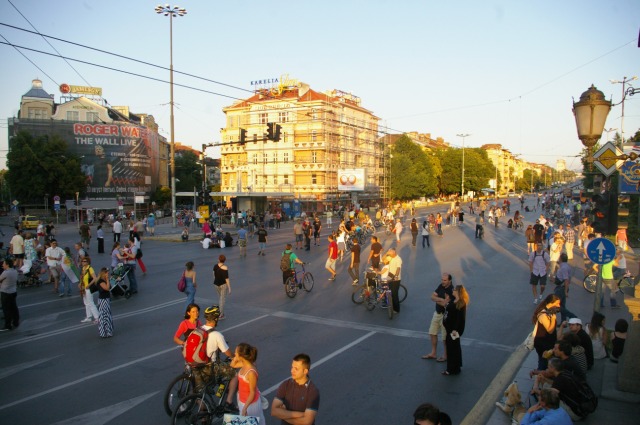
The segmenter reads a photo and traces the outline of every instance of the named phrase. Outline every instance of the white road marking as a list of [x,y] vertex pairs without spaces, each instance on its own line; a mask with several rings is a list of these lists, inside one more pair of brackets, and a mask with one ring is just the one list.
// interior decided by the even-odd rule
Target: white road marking
[[[0,411],[5,409],[34,399],[75,385],[95,378],[136,364],[141,362],[145,362],[152,358],[172,352],[174,352],[179,349],[177,345],[168,349],[131,361],[109,369],[103,370],[99,372],[58,386],[32,395],[1,406],[0,407]],[[258,320],[268,317],[267,315],[263,315],[250,320],[228,328],[227,330],[229,330],[244,326]]]
[[[356,345],[372,336],[376,334],[376,332],[372,331],[361,337],[341,348],[335,351],[324,357],[318,361],[314,361],[311,370],[330,360],[336,356]],[[288,377],[283,379],[276,384],[264,391],[260,391],[263,396],[277,390],[281,383],[290,378]]]
[[3,379],[14,374],[30,368],[37,365],[54,359],[61,356],[53,356],[55,357],[50,357],[38,360],[23,363],[0,369],[0,379]]
[[93,411],[82,415],[60,421],[51,425],[100,425],[108,423],[113,419],[138,405],[151,397],[155,396],[159,391],[147,394],[99,409]]

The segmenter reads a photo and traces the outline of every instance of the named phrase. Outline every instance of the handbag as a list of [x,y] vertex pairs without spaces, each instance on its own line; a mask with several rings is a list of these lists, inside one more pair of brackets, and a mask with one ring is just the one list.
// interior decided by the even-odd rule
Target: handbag
[[179,292],[185,292],[186,288],[186,281],[185,272],[183,272],[183,273],[177,284],[177,288]]
[[536,323],[532,332],[528,335],[523,344],[526,349],[530,351],[534,350],[534,341],[537,331],[539,321],[536,321]]

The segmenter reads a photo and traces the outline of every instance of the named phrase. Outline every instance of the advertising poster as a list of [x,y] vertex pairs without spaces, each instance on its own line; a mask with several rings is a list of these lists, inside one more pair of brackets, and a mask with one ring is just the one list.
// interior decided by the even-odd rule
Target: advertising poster
[[365,169],[343,169],[338,171],[338,191],[365,191]]
[[129,196],[133,192],[142,192],[149,193],[158,186],[159,166],[159,144],[158,135],[145,127],[124,123],[97,124],[97,123],[78,122],[68,124],[73,135],[71,144],[74,151],[81,158],[81,169],[87,177],[87,192],[89,199],[98,200],[115,199],[118,195]]
[[[633,161],[625,161],[619,170],[619,193],[628,195],[640,193],[639,187],[640,183],[640,163]],[[640,145],[636,145],[632,146],[624,146],[623,150],[625,154],[629,154],[633,152],[640,154]]]

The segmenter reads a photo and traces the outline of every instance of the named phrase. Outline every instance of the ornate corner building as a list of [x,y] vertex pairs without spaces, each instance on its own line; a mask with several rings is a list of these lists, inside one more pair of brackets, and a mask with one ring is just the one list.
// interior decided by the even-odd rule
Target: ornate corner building
[[[350,191],[344,189],[339,175],[342,170],[364,170],[358,177],[363,179],[363,190],[358,188],[357,199],[366,202],[378,202],[382,197],[384,178],[384,143],[378,136],[378,117],[363,107],[359,97],[337,90],[321,93],[311,89],[307,84],[284,77],[274,87],[256,89],[253,96],[222,109],[226,116],[226,127],[221,130],[221,194],[228,198],[236,196],[264,196],[273,200],[295,199],[316,205],[309,205],[309,209],[322,210],[325,204],[350,200]],[[279,124],[279,141],[270,140],[266,137],[268,123]],[[242,130],[246,131],[243,143],[239,143]]]

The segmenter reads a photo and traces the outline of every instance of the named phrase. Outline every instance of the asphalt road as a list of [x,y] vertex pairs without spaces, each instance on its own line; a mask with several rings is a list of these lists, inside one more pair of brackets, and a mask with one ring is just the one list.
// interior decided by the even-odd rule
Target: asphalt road
[[[324,265],[327,243],[324,238],[320,247],[311,246],[311,252],[297,251],[315,277],[315,287],[311,293],[299,292],[295,299],[287,298],[282,287],[279,257],[285,243],[292,240],[291,225],[269,232],[267,256],[256,256],[257,242],[251,240],[247,258],[238,258],[238,247],[205,250],[197,243],[176,243],[144,238],[143,247],[148,273],[143,277],[138,269],[139,293],[128,300],[115,298],[112,303],[116,336],[105,340],[99,338],[96,326],[81,324],[85,309],[79,296],[59,298],[52,293],[50,285],[19,290],[20,329],[0,334],[0,422],[30,424],[153,424],[170,423],[162,407],[162,396],[169,381],[183,370],[182,356],[171,339],[184,313],[185,297],[175,289],[185,261],[195,261],[199,285],[196,300],[202,307],[218,302],[211,281],[211,270],[220,252],[228,257],[232,290],[225,309],[227,318],[218,325],[232,347],[243,341],[258,347],[259,388],[270,401],[279,383],[288,377],[292,356],[303,351],[312,357],[311,377],[322,392],[317,424],[411,424],[413,409],[422,402],[431,401],[450,414],[455,424],[463,420],[513,351],[530,330],[530,316],[533,309],[523,231],[516,233],[502,225],[499,229],[486,228],[484,240],[475,240],[473,216],[468,215],[463,227],[445,229],[444,238],[431,235],[432,248],[411,247],[411,236],[406,229],[398,251],[403,260],[403,282],[409,294],[400,314],[390,321],[383,310],[370,311],[351,302],[352,285],[346,271],[347,261],[339,265],[337,282],[328,282]],[[419,358],[431,348],[427,331],[434,307],[429,298],[444,271],[454,274],[454,284],[464,283],[470,294],[466,331],[462,338],[464,366],[460,376],[441,376],[444,364]],[[62,246],[72,245],[78,233],[70,224],[58,234]],[[591,296],[576,286],[568,303],[588,304]],[[109,254],[92,256],[96,268],[109,265]],[[392,246],[392,238],[378,232],[385,248]],[[440,204],[418,212],[444,211],[446,207]],[[266,411],[267,424],[278,424]],[[363,251],[363,259],[369,254],[368,244]],[[528,222],[536,213],[528,213]]]

